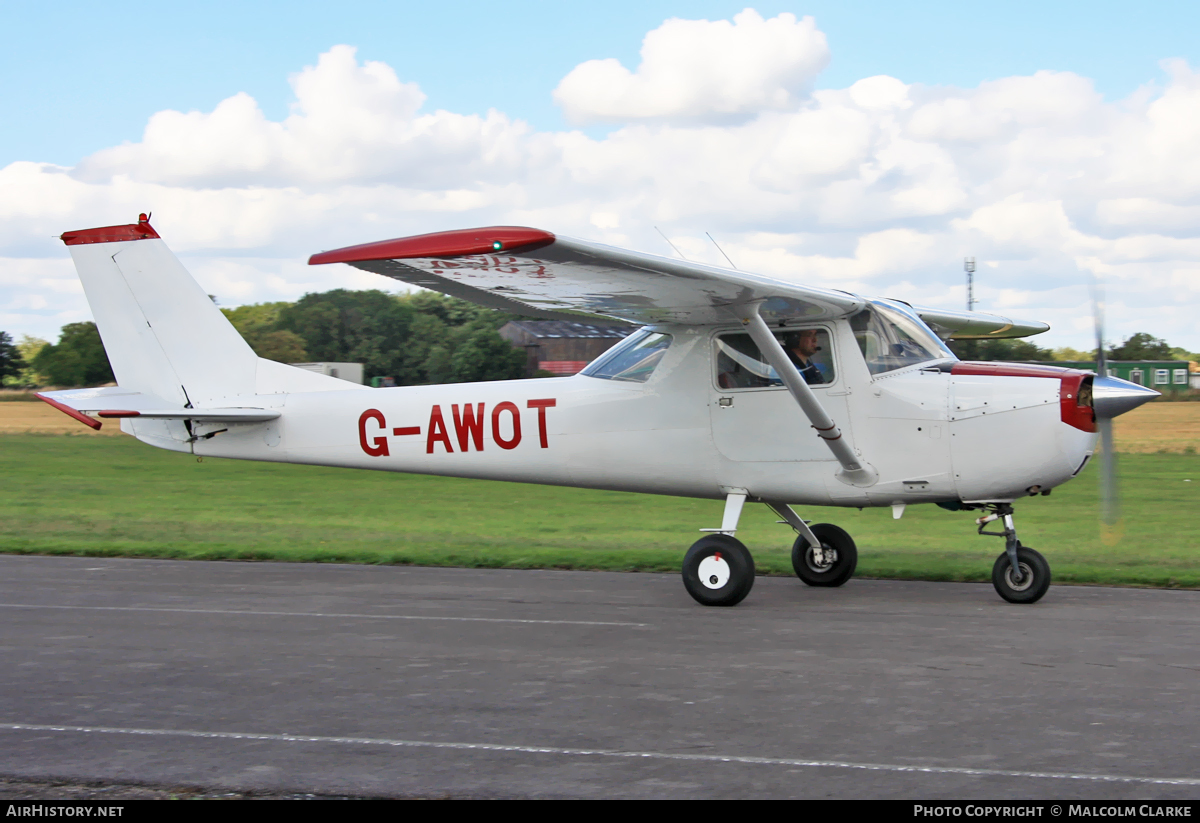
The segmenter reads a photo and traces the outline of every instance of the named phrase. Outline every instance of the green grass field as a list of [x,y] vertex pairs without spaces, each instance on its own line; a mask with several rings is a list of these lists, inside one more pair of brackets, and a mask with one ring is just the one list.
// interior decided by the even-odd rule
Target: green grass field
[[[11,553],[408,564],[483,567],[675,571],[699,528],[720,525],[721,502],[492,482],[208,459],[159,451],[127,437],[0,435],[0,551]],[[1055,582],[1200,587],[1200,525],[1194,517],[1200,497],[1200,456],[1139,454],[1120,456],[1126,538],[1118,546],[1106,547],[1099,538],[1094,470],[1047,496],[1017,503],[1018,526],[1023,542],[1042,551],[1051,562]],[[1002,540],[975,536],[972,512],[953,513],[927,505],[910,507],[901,521],[893,521],[890,509],[803,509],[805,518],[841,525],[859,545],[858,576],[937,580],[989,580],[992,563],[1003,547]],[[790,574],[791,533],[762,505],[747,506],[738,535],[753,551],[760,574]]]

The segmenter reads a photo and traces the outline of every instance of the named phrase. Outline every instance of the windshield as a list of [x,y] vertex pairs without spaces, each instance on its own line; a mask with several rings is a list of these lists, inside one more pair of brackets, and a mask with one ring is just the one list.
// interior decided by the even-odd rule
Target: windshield
[[953,354],[917,316],[899,308],[879,301],[873,301],[867,308],[850,318],[851,327],[871,374],[877,374],[932,360],[954,358]]
[[654,371],[671,342],[671,335],[642,330],[631,335],[611,349],[583,370],[581,374],[592,377],[633,382],[646,382]]

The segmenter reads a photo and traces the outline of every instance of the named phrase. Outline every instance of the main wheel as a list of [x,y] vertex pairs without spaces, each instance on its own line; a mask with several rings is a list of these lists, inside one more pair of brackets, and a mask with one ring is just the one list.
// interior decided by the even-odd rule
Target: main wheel
[[755,567],[750,553],[742,543],[731,536],[720,534],[713,534],[700,539],[688,550],[683,563],[682,573],[684,585],[689,594],[700,604],[708,606],[735,606],[749,594],[755,580]]
[[792,550],[792,562],[795,572],[802,581],[811,586],[834,587],[843,585],[854,573],[857,563],[857,550],[854,541],[846,531],[832,524],[816,524],[809,528],[821,543],[819,547],[810,546],[809,541],[803,536],[797,537]]
[[1017,554],[1018,564],[1021,574],[1021,582],[1014,582],[1011,563],[1007,551],[1002,553],[995,562],[992,573],[992,582],[998,594],[1005,600],[1012,603],[1034,603],[1042,598],[1050,586],[1051,576],[1049,565],[1043,556],[1035,550],[1018,544]]

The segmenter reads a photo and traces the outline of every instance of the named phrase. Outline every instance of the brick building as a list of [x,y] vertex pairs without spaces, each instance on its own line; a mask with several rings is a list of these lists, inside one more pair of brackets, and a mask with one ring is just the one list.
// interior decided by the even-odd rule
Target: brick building
[[576,374],[590,362],[639,327],[629,324],[531,320],[520,320],[507,323],[499,329],[500,336],[518,348],[524,348],[527,355],[526,376],[531,378],[538,369],[564,376]]

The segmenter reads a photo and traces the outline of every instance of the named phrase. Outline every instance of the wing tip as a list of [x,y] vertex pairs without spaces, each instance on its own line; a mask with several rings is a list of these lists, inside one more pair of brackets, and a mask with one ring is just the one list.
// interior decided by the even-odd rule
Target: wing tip
[[432,233],[357,245],[314,254],[308,260],[308,265],[320,265],[332,263],[349,263],[376,260],[421,258],[428,257],[452,257],[531,250],[555,243],[556,237],[552,232],[527,227],[493,226]]

